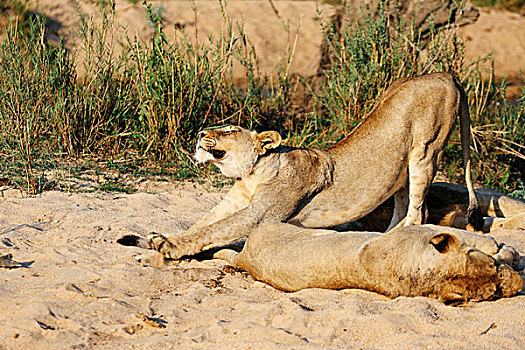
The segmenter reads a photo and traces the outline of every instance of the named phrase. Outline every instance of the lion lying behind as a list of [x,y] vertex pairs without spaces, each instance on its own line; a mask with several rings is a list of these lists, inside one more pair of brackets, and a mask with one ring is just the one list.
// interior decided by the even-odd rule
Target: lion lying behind
[[[426,201],[426,223],[444,226],[448,226],[472,231],[472,227],[468,221],[469,194],[466,187],[450,183],[434,182],[430,186]],[[479,187],[475,192],[479,202],[481,213],[484,218],[483,232],[491,232],[502,228],[509,229],[525,229],[525,201],[513,197],[494,190]],[[347,225],[341,225],[335,228],[339,231],[374,231],[381,232],[385,231],[389,224],[394,210],[394,201],[392,197],[365,217]]]
[[451,228],[428,225],[397,228],[385,234],[362,232],[339,233],[335,231],[318,229],[307,229],[284,223],[274,223],[257,227],[250,234],[240,254],[228,248],[215,253],[215,257],[228,261],[233,266],[247,271],[255,278],[283,291],[295,291],[307,288],[326,288],[331,289],[358,288],[376,292],[392,297],[403,296],[424,296],[436,298],[445,303],[457,303],[469,300],[482,300],[511,296],[523,288],[523,279],[519,273],[498,260],[513,264],[519,261],[519,255],[512,247],[502,246],[500,250],[494,238]]

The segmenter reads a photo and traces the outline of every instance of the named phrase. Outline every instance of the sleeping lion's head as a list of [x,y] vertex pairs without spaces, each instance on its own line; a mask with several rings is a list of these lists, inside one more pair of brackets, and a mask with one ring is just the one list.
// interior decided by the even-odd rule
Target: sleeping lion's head
[[225,176],[236,178],[241,178],[247,176],[252,170],[259,157],[263,156],[271,149],[277,148],[281,142],[281,136],[276,131],[268,131],[259,133],[236,126],[227,126],[221,128],[201,131],[198,135],[198,139],[196,147],[195,159],[200,163],[211,163],[217,166]]

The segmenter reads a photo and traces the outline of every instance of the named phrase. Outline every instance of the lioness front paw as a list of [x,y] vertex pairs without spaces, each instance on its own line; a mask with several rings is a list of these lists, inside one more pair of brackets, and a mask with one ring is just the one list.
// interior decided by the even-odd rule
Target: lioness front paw
[[172,253],[175,249],[168,239],[161,234],[153,233],[147,236],[148,244],[150,248],[159,252],[167,258],[176,259],[172,255]]
[[160,252],[164,245],[168,243],[169,243],[166,237],[161,234],[158,234],[153,232],[147,236],[147,238],[148,244],[150,249],[156,250]]
[[499,250],[497,254],[493,255],[493,258],[501,264],[505,264],[513,268],[513,269],[517,269],[518,266],[520,261],[520,256],[518,252],[512,247],[504,244],[500,244]]
[[524,281],[522,276],[517,272],[507,265],[499,265],[498,268],[498,274],[500,279],[499,288],[502,297],[509,297],[521,291],[522,290]]
[[153,233],[147,236],[147,240],[150,248],[159,252],[164,255],[165,258],[174,259],[179,259],[186,255],[193,255],[199,252],[199,250],[195,248],[191,242],[186,239],[182,237],[175,237],[173,236],[168,238],[161,234]]

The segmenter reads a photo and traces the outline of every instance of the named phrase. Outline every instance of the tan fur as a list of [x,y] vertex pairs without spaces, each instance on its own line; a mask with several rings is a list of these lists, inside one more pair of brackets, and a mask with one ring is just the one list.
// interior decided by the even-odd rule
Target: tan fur
[[[226,260],[235,267],[248,271],[254,278],[284,291],[295,291],[306,288],[327,288],[331,289],[358,288],[376,292],[392,297],[403,296],[425,296],[435,298],[447,303],[455,303],[470,300],[482,300],[511,296],[523,288],[523,278],[508,266],[493,259],[490,255],[498,255],[501,250],[493,238],[455,229],[428,225],[397,228],[385,234],[366,232],[340,232],[325,230],[307,229],[284,223],[262,225],[253,230],[240,254],[228,249],[216,252],[215,257]],[[513,254],[518,255],[511,247],[502,246]]]
[[169,258],[178,258],[246,238],[251,229],[261,224],[273,222],[289,222],[299,226],[314,228],[325,228],[347,223],[365,216],[394,194],[396,206],[389,228],[402,225],[407,226],[424,223],[424,199],[437,168],[438,161],[458,115],[461,123],[462,143],[469,197],[469,213],[474,212],[478,205],[470,179],[469,142],[470,124],[465,95],[456,78],[446,72],[396,81],[384,94],[371,113],[347,138],[327,150],[287,148],[280,145],[281,137],[274,131],[258,133],[237,127],[229,127],[203,131],[199,136],[195,158],[201,162],[210,162],[218,166],[224,175],[238,179],[224,200],[205,217],[183,234],[177,236],[149,235],[147,243],[139,244],[159,251]]

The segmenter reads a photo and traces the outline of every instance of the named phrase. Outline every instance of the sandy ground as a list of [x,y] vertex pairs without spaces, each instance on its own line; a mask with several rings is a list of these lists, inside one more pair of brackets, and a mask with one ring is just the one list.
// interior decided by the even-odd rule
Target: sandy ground
[[[275,75],[276,67],[287,54],[295,53],[289,68],[291,73],[309,76],[316,72],[320,58],[321,30],[316,20],[318,8],[326,18],[332,13],[333,9],[330,5],[313,1],[274,1],[279,17],[274,12],[269,2],[265,0],[256,1],[226,1],[225,14],[234,23],[244,23],[245,32],[255,47],[261,71],[265,74]],[[467,44],[466,57],[469,62],[492,53],[495,60],[495,71],[497,76],[516,81],[525,66],[525,17],[506,11],[481,8],[478,22],[459,28],[459,34],[465,38]],[[195,1],[197,12],[197,22],[190,1],[150,1],[161,13],[168,35],[173,35],[173,26],[183,27],[193,40],[197,31],[199,43],[206,42],[210,33],[216,40],[226,28],[218,1]],[[67,38],[70,44],[70,33],[78,24],[78,16],[71,0],[34,0],[50,20],[51,37],[59,35]],[[116,4],[116,22],[125,27],[130,36],[136,36],[144,42],[148,42],[152,31],[146,20],[146,13],[140,2],[133,4],[126,0],[118,0]],[[99,18],[98,8],[95,2],[80,1],[80,9],[82,13]],[[236,79],[240,79],[245,75],[244,71],[236,70]],[[288,25],[287,31],[284,24]]]
[[[520,349],[525,343],[525,292],[511,298],[485,302],[472,302],[463,307],[450,307],[428,298],[398,298],[391,300],[378,294],[357,290],[336,291],[313,289],[292,293],[280,292],[240,272],[231,272],[221,260],[164,262],[157,253],[119,245],[114,241],[126,233],[179,232],[187,228],[221,199],[225,192],[210,191],[193,183],[143,181],[140,185],[141,191],[133,194],[47,192],[34,198],[22,198],[16,190],[6,190],[0,201],[0,254],[13,253],[13,258],[27,267],[16,269],[0,269],[0,349],[191,349],[195,348],[284,349],[390,348]],[[514,246],[525,255],[525,231],[500,231],[494,235],[501,241]]]

